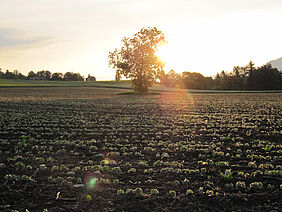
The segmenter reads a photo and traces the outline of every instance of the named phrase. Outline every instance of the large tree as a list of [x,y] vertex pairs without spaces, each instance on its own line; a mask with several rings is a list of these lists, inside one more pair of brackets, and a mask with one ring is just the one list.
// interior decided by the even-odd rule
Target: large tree
[[150,27],[148,28],[143,28],[138,32],[131,37],[126,37],[122,39],[122,45],[121,49],[116,49],[112,52],[109,53],[109,66],[113,67],[119,74],[124,76],[132,80],[132,86],[135,91],[142,92],[147,92],[149,87],[151,87],[158,77],[163,69],[164,64],[155,54],[156,51],[159,44],[164,41],[164,34],[155,27]]

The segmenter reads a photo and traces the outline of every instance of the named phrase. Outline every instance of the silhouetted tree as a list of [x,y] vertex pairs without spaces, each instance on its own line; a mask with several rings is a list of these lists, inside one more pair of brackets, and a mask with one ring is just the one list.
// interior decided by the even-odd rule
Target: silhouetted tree
[[58,81],[59,81],[63,80],[64,76],[62,73],[56,73],[52,74],[51,80]]
[[72,79],[74,81],[84,81],[84,78],[78,73],[74,73]]
[[17,70],[15,70],[12,72],[11,72],[8,70],[7,69],[5,73],[1,71],[1,68],[0,70],[0,78],[3,79],[27,79],[27,77],[22,74]]
[[42,70],[44,71],[38,71],[36,75],[38,76],[36,77],[39,77],[45,80],[50,80],[52,75],[50,71]]
[[159,81],[162,85],[164,83],[165,75],[166,75],[164,70],[161,70],[161,71],[157,73],[156,79],[159,80]]
[[0,70],[0,79],[3,79],[4,77],[4,72],[3,74],[1,67]]
[[181,75],[177,73],[172,69],[164,76],[163,81],[164,85],[168,87],[181,87]]
[[207,85],[206,89],[210,90],[214,88],[214,81],[212,77],[206,77],[206,87]]
[[252,70],[251,69],[248,80],[248,86],[247,84],[248,89],[253,90],[273,90],[282,89],[282,81],[281,72],[279,72],[276,68],[272,68],[272,66],[271,64],[267,64]]
[[218,90],[221,89],[221,80],[222,80],[220,75],[221,74],[217,73],[214,80],[214,89]]
[[10,70],[6,70],[5,75],[4,73],[4,78],[7,79],[18,79],[18,76],[14,74],[15,73],[8,71]]
[[31,70],[28,74],[27,78],[30,79],[38,76],[32,71]]
[[150,27],[148,28],[143,28],[135,34],[130,39],[126,37],[122,39],[122,46],[120,50],[116,49],[112,52],[109,53],[109,66],[111,66],[115,69],[122,75],[126,77],[131,79],[133,90],[141,92],[147,92],[149,87],[155,82],[159,72],[163,69],[164,64],[155,54],[157,47],[158,43],[164,40],[164,34],[155,27]]
[[229,84],[230,86],[230,81],[231,81],[229,76],[226,74],[224,70],[220,73],[221,81],[221,89],[228,90],[226,89],[230,89]]
[[183,86],[184,84],[185,88],[192,89],[207,89],[207,81],[205,77],[202,74],[194,72],[193,73],[189,72],[183,72],[181,77],[183,81]]
[[230,77],[230,84],[231,82],[230,88],[233,90],[243,90],[244,88],[244,78],[240,73],[241,67],[237,66],[234,66],[233,71]]
[[67,81],[84,81],[84,78],[78,73],[69,72],[65,73],[65,74],[63,79]]
[[246,90],[244,89],[253,90],[273,90],[282,89],[282,73],[277,70],[277,69],[272,67],[270,63],[257,68],[255,67],[253,62],[251,60],[246,66],[242,67],[238,66],[234,66],[232,73],[225,74],[224,70],[221,74],[217,74],[214,80],[214,89],[219,89]]
[[17,76],[18,76],[18,79],[23,79],[24,80],[28,79],[27,76],[24,75],[19,72]]
[[117,71],[116,69],[115,81],[120,81],[121,79],[121,74],[118,69]]

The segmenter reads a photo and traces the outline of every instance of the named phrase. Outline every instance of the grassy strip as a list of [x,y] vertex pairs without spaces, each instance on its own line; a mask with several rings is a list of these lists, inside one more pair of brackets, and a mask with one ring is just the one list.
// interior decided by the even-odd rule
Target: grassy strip
[[[131,83],[129,80],[115,81],[98,81],[94,82],[78,81],[49,81],[27,80],[16,80],[0,79],[0,87],[93,87],[110,88],[131,89]],[[282,90],[271,90],[259,91],[225,90],[198,90],[188,89],[170,88],[159,84],[155,84],[150,90],[152,92],[173,92],[204,93],[282,93]],[[128,94],[126,92],[119,95],[137,95],[137,93],[131,92]]]
[[142,92],[131,91],[127,92],[121,92],[116,95],[160,95],[160,92],[151,91],[147,92]]
[[0,87],[107,87],[130,88],[131,86],[130,82],[128,81],[118,81],[120,82],[112,81],[98,81],[94,82],[76,81],[48,81],[28,80],[16,80],[0,79]]

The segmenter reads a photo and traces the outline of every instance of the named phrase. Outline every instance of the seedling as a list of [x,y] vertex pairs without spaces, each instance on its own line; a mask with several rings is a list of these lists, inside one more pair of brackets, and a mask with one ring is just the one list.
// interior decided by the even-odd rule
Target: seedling
[[0,163],[0,169],[4,169],[5,167],[5,163]]
[[250,184],[250,188],[258,189],[262,189],[263,187],[263,183],[261,182],[254,182]]
[[190,185],[190,181],[189,180],[185,178],[183,181],[183,185],[186,186]]
[[187,190],[186,191],[186,195],[190,195],[194,194],[193,190],[189,189]]
[[113,184],[118,185],[119,184],[119,180],[118,179],[114,179],[113,182]]
[[137,188],[133,190],[132,193],[135,194],[143,195],[143,191],[142,188]]
[[206,193],[208,196],[213,196],[214,194],[215,193],[211,190],[207,190]]
[[40,164],[39,169],[43,171],[47,169],[46,165],[44,164]]
[[51,170],[53,171],[51,172],[59,171],[60,167],[59,169],[59,166],[58,166],[54,165],[56,166],[52,166]]
[[158,189],[151,189],[150,192],[151,195],[158,195],[159,193]]
[[88,202],[92,200],[92,196],[89,194],[87,194],[87,200]]
[[226,180],[228,180],[232,179],[232,173],[231,169],[226,169],[224,173],[220,173],[220,176]]
[[267,185],[267,190],[274,190],[274,185],[270,184]]
[[237,189],[242,188],[246,188],[245,182],[238,181],[235,186]]
[[124,195],[125,193],[125,191],[121,189],[117,191],[117,195]]
[[170,194],[168,195],[174,198],[176,197],[176,191],[172,190],[170,190],[168,194]]
[[126,194],[132,194],[133,193],[133,189],[129,188],[126,190]]
[[128,170],[129,175],[131,173],[135,173],[136,171],[136,169],[134,168],[132,168]]
[[19,170],[24,170],[25,168],[25,164],[24,164],[21,162],[17,162],[15,165],[18,171]]

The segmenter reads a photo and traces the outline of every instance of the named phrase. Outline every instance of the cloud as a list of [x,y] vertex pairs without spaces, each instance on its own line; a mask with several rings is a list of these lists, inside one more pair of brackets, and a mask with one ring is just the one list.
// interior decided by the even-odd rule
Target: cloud
[[5,28],[0,28],[0,49],[4,49],[17,48],[22,47],[20,48],[25,48],[30,47],[36,45],[41,45],[49,43],[51,40],[51,38],[45,37],[27,37],[24,33],[20,31],[15,29]]

